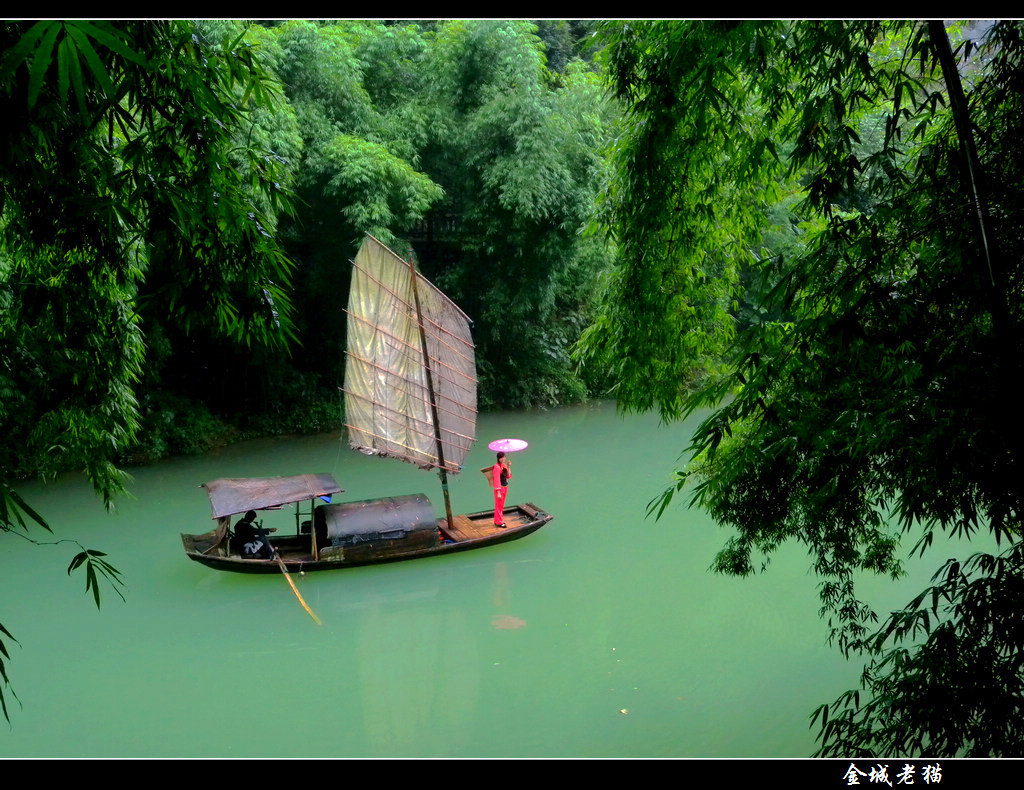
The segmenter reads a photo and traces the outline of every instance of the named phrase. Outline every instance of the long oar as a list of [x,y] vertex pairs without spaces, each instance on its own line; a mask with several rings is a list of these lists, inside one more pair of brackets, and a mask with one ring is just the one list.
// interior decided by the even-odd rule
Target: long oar
[[311,617],[317,625],[322,625],[322,622],[306,603],[296,587],[288,572],[286,567],[276,548],[272,545],[265,535],[263,538],[271,549],[282,573],[290,586],[295,595],[303,607]]

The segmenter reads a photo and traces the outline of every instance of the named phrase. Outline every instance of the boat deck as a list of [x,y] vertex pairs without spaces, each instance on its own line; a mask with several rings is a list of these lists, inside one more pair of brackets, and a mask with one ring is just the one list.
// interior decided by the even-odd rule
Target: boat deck
[[506,527],[502,529],[493,525],[493,513],[477,514],[471,516],[462,514],[453,515],[453,523],[450,527],[446,518],[438,518],[438,526],[441,531],[456,542],[486,538],[503,533],[510,529],[522,526],[529,523],[533,520],[533,516],[517,507],[506,509],[504,517]]

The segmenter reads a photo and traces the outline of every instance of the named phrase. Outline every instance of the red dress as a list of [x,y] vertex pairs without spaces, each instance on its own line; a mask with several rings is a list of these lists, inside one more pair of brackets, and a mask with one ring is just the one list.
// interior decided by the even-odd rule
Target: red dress
[[505,500],[507,495],[507,485],[502,485],[501,474],[504,469],[506,472],[506,479],[511,479],[511,473],[501,463],[495,463],[491,470],[492,474],[492,484],[494,488],[495,503],[494,522],[495,526],[504,526],[504,517],[503,513]]

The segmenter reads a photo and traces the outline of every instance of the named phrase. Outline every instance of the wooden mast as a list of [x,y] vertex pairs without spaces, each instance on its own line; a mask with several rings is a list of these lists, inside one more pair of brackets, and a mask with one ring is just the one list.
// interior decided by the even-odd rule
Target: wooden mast
[[434,389],[432,371],[418,290],[415,264],[411,256],[408,261],[416,310],[417,323],[419,331],[424,359],[427,390],[432,415],[439,467],[439,475],[441,482],[445,505],[446,518],[449,528],[454,528],[453,519],[450,501],[445,459],[440,429],[437,405]]

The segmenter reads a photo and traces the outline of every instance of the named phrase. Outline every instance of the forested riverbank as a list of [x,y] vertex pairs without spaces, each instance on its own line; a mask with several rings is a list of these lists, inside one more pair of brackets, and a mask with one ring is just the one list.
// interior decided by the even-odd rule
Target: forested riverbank
[[439,284],[472,317],[478,358],[481,408],[546,406],[580,401],[607,385],[597,373],[587,378],[570,359],[570,350],[591,318],[599,274],[609,266],[613,252],[604,238],[583,235],[605,177],[605,156],[618,117],[593,61],[592,24],[544,22],[314,22],[293,21],[263,25],[206,21],[197,24],[197,36],[209,48],[250,46],[274,89],[233,137],[264,146],[280,161],[280,183],[292,191],[291,212],[267,216],[291,265],[289,293],[248,309],[275,310],[290,336],[286,348],[237,344],[204,314],[203,304],[174,299],[173,267],[149,272],[142,290],[142,329],[149,351],[139,388],[141,427],[127,457],[136,461],[206,449],[219,442],[256,435],[315,432],[339,427],[349,262],[367,231],[415,259],[426,276]]
[[[123,281],[80,283],[63,271],[45,275],[40,249],[9,247],[0,264],[8,302],[24,306],[17,284],[24,266],[55,302],[84,300],[81,313],[52,323],[45,307],[32,341],[60,345],[105,323],[132,380],[138,422],[111,461],[141,462],[255,435],[314,432],[339,426],[349,262],[367,232],[409,256],[471,315],[478,350],[481,408],[546,406],[579,401],[605,386],[596,370],[588,379],[570,359],[570,350],[591,318],[599,275],[612,261],[608,240],[583,233],[605,180],[605,156],[619,116],[594,63],[593,23],[506,21],[393,22],[367,21],[250,23],[206,20],[193,23],[72,23],[47,27],[10,23],[4,29],[4,47],[16,118],[28,119],[17,103],[28,100],[42,124],[8,127],[8,151],[19,186],[7,188],[9,216],[46,202],[61,244],[99,243],[117,248]],[[11,397],[25,407],[10,409],[7,417],[27,433],[45,396],[14,360]],[[54,469],[54,454],[25,440],[6,466],[18,476]],[[86,129],[101,130],[99,140],[60,143],[70,149],[50,161],[30,150],[42,136],[80,138]],[[128,322],[88,307],[131,297],[136,313]],[[120,113],[105,105],[108,82],[126,79]],[[208,104],[188,107],[188,94],[205,89]],[[102,349],[96,348],[69,362],[79,367]],[[61,118],[66,101],[80,111]],[[63,193],[79,208],[58,205]]]

